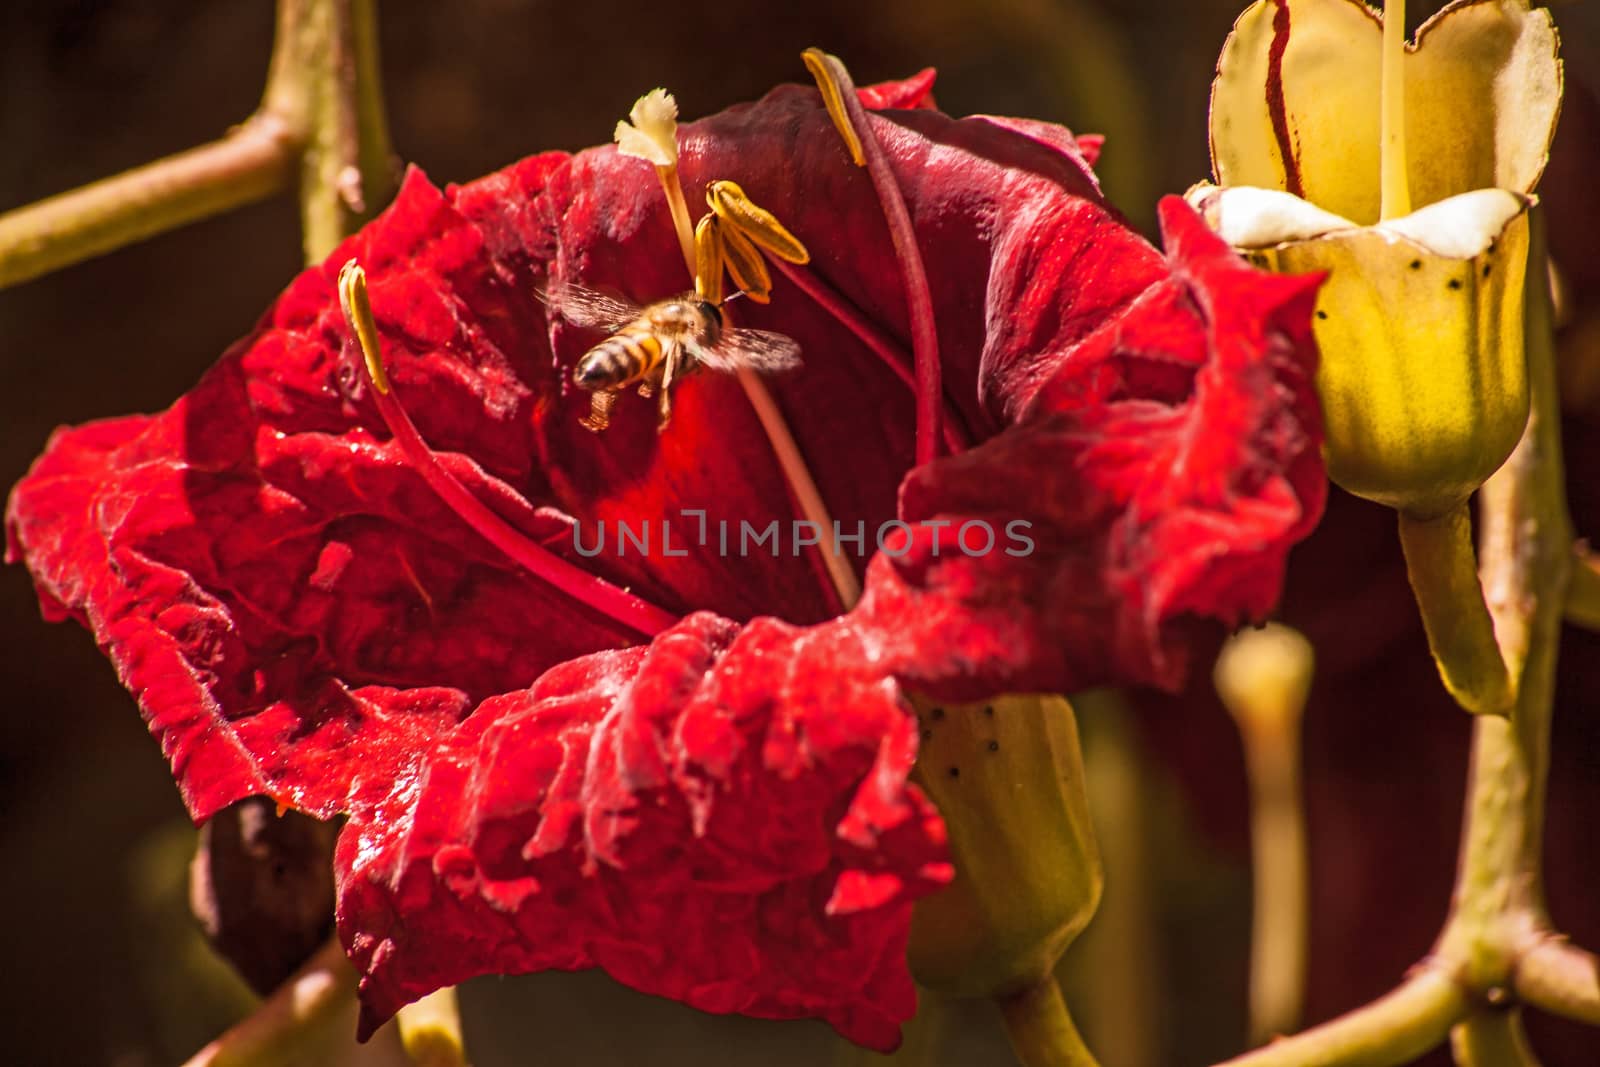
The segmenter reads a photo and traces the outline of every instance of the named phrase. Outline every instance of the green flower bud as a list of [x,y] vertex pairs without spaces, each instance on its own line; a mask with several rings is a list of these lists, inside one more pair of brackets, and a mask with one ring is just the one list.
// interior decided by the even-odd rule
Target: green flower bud
[[939,808],[947,827],[957,874],[951,886],[915,905],[907,958],[914,978],[925,987],[954,996],[1004,997],[1031,990],[1050,980],[1059,957],[1091,918],[1099,902],[1104,877],[1090,819],[1076,726],[1070,706],[1057,696],[1005,696],[979,705],[918,705],[923,737],[917,780]]

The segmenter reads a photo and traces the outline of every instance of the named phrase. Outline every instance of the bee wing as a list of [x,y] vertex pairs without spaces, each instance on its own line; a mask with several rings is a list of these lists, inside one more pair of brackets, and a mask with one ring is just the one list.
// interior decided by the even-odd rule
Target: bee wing
[[787,336],[775,332],[751,329],[736,328],[725,331],[716,345],[698,348],[693,354],[697,361],[712,370],[730,372],[747,368],[763,373],[771,373],[790,369],[800,364],[800,345]]
[[639,306],[575,284],[566,283],[554,286],[539,296],[561,317],[576,326],[615,330],[635,319],[641,311]]

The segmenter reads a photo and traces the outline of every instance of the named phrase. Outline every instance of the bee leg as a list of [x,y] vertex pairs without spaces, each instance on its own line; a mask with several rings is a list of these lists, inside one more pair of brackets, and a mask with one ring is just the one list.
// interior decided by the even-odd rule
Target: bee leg
[[609,426],[610,414],[617,397],[616,390],[601,389],[591,393],[591,409],[589,414],[580,420],[581,425],[592,432],[599,433],[603,431]]
[[638,396],[645,398],[650,398],[653,394],[654,388],[653,383],[647,379],[641,381],[637,388]]
[[672,411],[671,388],[678,369],[682,351],[678,345],[671,345],[665,353],[662,363],[659,398],[658,432],[666,431],[670,423]]

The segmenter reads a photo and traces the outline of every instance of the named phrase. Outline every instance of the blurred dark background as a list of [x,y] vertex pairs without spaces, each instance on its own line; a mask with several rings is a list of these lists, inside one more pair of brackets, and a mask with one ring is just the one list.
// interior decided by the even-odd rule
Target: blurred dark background
[[[1157,198],[1207,175],[1206,100],[1215,57],[1244,0],[815,0],[811,3],[476,0],[431,4],[388,1],[379,13],[389,115],[397,151],[441,182],[470,179],[536,150],[601,143],[640,92],[663,84],[691,119],[804,75],[797,53],[815,43],[842,56],[860,83],[938,66],[938,101],[948,111],[1033,115],[1109,136],[1100,171],[1111,199],[1148,231]],[[0,856],[0,905],[8,954],[0,981],[7,1063],[153,1065],[180,1061],[249,1006],[247,993],[192,937],[182,894],[192,835],[167,772],[130,699],[81,629],[42,624],[24,571],[0,568]],[[1320,675],[1307,726],[1307,777],[1314,856],[1310,1020],[1325,1018],[1386,990],[1426,951],[1448,904],[1470,725],[1440,690],[1423,647],[1388,514],[1336,494],[1325,527],[1294,556],[1285,614],[1318,642]],[[1244,778],[1237,737],[1201,672],[1182,698],[1141,697],[1132,717],[1090,716],[1084,725],[1113,828],[1145,853],[1132,874],[1140,949],[1090,940],[1072,980],[1091,1040],[1099,1033],[1108,1065],[1203,1064],[1242,1047],[1249,888]],[[56,424],[165,407],[252,323],[300,266],[296,209],[286,197],[183,230],[0,294],[0,486],[17,480]],[[0,5],[0,211],[213,138],[251,112],[262,89],[273,21],[270,0],[12,0]],[[780,1062],[851,1063],[820,1026],[713,1019],[620,989],[598,974],[474,982],[462,996],[479,1063]],[[1574,508],[1582,531],[1600,532],[1599,318],[1595,169],[1600,153],[1591,88],[1600,69],[1600,19],[1590,4],[1557,4],[1570,84],[1561,148],[1545,189],[1575,315],[1565,348]],[[1564,649],[1548,844],[1553,915],[1582,942],[1600,948],[1600,853],[1593,825],[1600,810],[1600,639],[1572,633]],[[1600,1034],[1536,1019],[1534,1040],[1549,1065],[1600,1063]],[[952,1063],[1005,1062],[982,1007],[954,1011]],[[1092,967],[1134,957],[1143,986],[1138,1005],[1107,1003]],[[1413,4],[1415,22],[1438,4]]]

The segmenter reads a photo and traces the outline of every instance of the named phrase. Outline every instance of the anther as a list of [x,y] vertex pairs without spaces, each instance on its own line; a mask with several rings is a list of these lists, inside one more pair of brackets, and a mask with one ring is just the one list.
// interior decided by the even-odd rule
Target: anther
[[810,259],[809,252],[801,242],[780,223],[772,213],[754,203],[737,183],[727,180],[718,180],[709,184],[706,191],[707,204],[729,229],[738,231],[759,247],[786,261],[797,264],[807,264]]
[[861,142],[850,122],[845,106],[841,87],[832,75],[827,62],[831,57],[820,49],[812,47],[802,52],[802,59],[818,85],[826,110],[844,142],[852,160],[856,166],[866,166],[866,159]]

